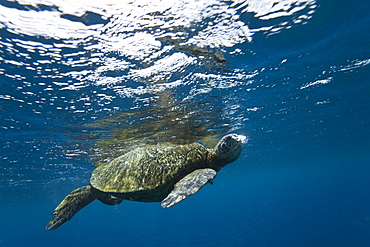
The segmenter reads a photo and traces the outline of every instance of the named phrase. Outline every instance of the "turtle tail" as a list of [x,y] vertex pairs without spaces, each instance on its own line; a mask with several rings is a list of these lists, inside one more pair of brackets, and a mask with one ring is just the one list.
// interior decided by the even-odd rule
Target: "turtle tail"
[[45,229],[49,230],[53,230],[57,228],[67,221],[71,219],[77,212],[97,198],[96,191],[91,185],[87,185],[74,190],[68,195],[64,199],[56,208],[53,213],[54,217],[50,220]]

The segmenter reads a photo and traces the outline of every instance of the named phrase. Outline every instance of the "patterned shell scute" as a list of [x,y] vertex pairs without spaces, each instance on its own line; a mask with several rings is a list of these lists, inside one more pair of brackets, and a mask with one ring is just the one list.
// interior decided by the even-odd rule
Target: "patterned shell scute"
[[184,176],[196,169],[205,167],[206,163],[207,149],[200,144],[176,145],[163,144],[159,145],[147,146],[136,149],[121,156],[113,160],[108,164],[97,167],[93,172],[90,181],[91,185],[99,190],[106,192],[121,193],[141,191],[152,190],[162,187],[167,187],[171,186]]

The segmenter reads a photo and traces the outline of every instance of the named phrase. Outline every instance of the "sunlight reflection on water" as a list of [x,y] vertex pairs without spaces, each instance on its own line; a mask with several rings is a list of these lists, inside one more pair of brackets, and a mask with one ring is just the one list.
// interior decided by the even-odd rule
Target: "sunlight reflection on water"
[[[151,94],[182,85],[196,86],[198,77],[180,79],[187,75],[191,75],[190,71],[200,72],[199,68],[206,67],[202,77],[207,77],[211,84],[201,89],[193,89],[201,93],[219,87],[214,76],[220,76],[211,69],[225,62],[224,56],[225,48],[251,40],[254,34],[259,32],[276,33],[283,29],[289,28],[298,20],[311,18],[316,6],[314,1],[285,1],[278,3],[274,1],[235,1],[230,4],[220,1],[158,1],[135,1],[128,3],[118,1],[107,4],[100,1],[79,2],[61,1],[35,1],[21,0],[11,6],[0,6],[0,22],[3,28],[17,36],[13,38],[1,39],[0,43],[7,54],[1,62],[10,66],[16,67],[18,71],[2,71],[7,77],[24,82],[18,86],[26,94],[39,94],[31,90],[36,83],[45,91],[53,95],[52,90],[78,90],[95,84],[100,90],[89,94],[105,109],[116,110],[112,108],[115,97],[127,97],[148,98],[147,94]],[[258,19],[272,21],[262,26],[250,27],[250,23]],[[81,109],[68,109],[76,113],[85,111],[94,106],[90,102]],[[249,71],[231,71],[232,76],[249,76]],[[112,88],[112,96],[98,91]],[[290,17],[286,20],[273,23],[276,18]],[[228,87],[238,86],[233,81]],[[241,52],[237,49],[227,52]],[[253,17],[245,14],[250,12]]]

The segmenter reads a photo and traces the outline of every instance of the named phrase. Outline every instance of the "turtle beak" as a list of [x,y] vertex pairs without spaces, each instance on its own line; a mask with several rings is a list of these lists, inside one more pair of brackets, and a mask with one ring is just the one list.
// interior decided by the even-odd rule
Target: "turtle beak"
[[234,134],[234,139],[239,142],[243,144],[247,142],[248,141],[246,136],[242,135],[238,135]]

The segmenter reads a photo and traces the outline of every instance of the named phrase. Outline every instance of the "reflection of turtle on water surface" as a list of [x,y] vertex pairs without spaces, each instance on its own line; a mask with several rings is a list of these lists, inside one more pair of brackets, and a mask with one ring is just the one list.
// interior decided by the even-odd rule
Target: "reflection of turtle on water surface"
[[78,211],[96,199],[108,205],[117,205],[123,200],[128,200],[146,202],[161,202],[161,205],[164,209],[170,207],[198,191],[204,185],[212,182],[218,171],[224,166],[235,161],[240,155],[245,137],[240,135],[230,134],[222,138],[213,150],[208,150],[203,146],[197,143],[185,145],[177,145],[165,144],[146,146],[136,149],[117,158],[108,163],[99,166],[93,171],[89,185],[77,189],[71,192],[58,206],[53,213],[55,217],[47,224],[46,229],[53,230],[72,218]]

